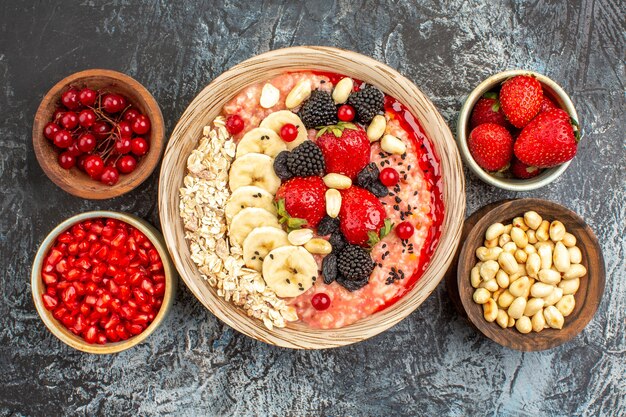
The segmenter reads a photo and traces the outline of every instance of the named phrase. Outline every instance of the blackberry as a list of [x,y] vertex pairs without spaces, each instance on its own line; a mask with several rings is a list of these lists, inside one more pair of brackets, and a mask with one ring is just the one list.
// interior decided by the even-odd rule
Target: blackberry
[[361,123],[365,124],[370,122],[374,116],[384,110],[384,94],[377,88],[371,85],[365,85],[365,87],[349,96],[347,103],[353,107],[356,111],[356,119]]
[[289,153],[288,151],[281,151],[276,157],[273,164],[273,168],[277,176],[283,181],[290,179],[293,175],[287,167],[287,161]]
[[325,168],[325,161],[321,149],[312,141],[306,140],[291,151],[287,156],[286,165],[291,174],[295,176],[319,176],[323,175]]
[[344,277],[339,275],[336,279],[337,283],[338,283],[348,290],[352,292],[357,290],[363,287],[368,284],[369,280],[369,276],[367,276],[362,279],[356,281],[348,279]]
[[371,162],[362,169],[357,175],[357,185],[363,188],[367,189],[378,179],[379,175],[379,170],[375,163]]
[[320,126],[334,125],[338,122],[336,105],[329,92],[318,90],[314,90],[311,94],[310,98],[304,103],[298,113],[299,116],[307,129],[313,129]]
[[338,230],[334,232],[333,232],[330,237],[329,242],[331,244],[333,252],[335,253],[339,253],[347,244],[347,242],[344,237],[342,233]]
[[317,225],[317,231],[320,236],[328,235],[338,230],[340,222],[338,218],[332,218],[326,214]]
[[367,281],[374,267],[374,263],[367,251],[361,247],[356,245],[348,245],[342,249],[337,258],[337,267],[339,272],[346,280],[358,282],[365,280]]
[[322,274],[324,278],[324,283],[328,285],[334,281],[337,277],[337,259],[336,254],[332,253],[323,258],[322,265]]

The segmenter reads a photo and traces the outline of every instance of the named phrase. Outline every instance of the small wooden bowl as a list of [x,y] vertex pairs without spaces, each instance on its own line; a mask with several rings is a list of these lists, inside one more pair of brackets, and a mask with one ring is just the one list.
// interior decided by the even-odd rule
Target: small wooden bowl
[[[48,329],[58,338],[67,345],[83,352],[101,354],[117,353],[130,348],[144,341],[163,321],[171,308],[176,293],[177,279],[176,271],[170,259],[162,236],[157,229],[141,218],[129,214],[109,211],[91,211],[74,216],[64,221],[52,230],[44,240],[40,246],[33,262],[31,274],[31,288],[34,302],[37,312]],[[52,313],[44,306],[42,298],[45,288],[41,275],[42,266],[45,257],[59,235],[66,230],[76,224],[90,218],[111,218],[119,220],[131,225],[146,235],[158,251],[163,264],[166,280],[165,292],[161,308],[151,324],[141,333],[124,341],[104,344],[88,344],[85,340],[69,331],[63,324],[53,317]]]
[[[365,340],[391,327],[410,314],[426,299],[439,283],[452,259],[459,240],[465,207],[464,179],[460,157],[449,128],[430,100],[410,81],[391,68],[370,58],[353,52],[327,47],[292,47],[273,51],[259,55],[241,63],[219,76],[196,97],[185,111],[174,130],[165,153],[159,184],[159,210],[165,238],[173,260],[181,276],[194,295],[214,314],[231,327],[260,341],[284,347],[304,349],[319,349],[337,347]],[[209,125],[221,112],[223,105],[248,85],[266,80],[283,73],[298,70],[312,70],[338,72],[371,83],[402,102],[418,119],[433,144],[440,161],[445,211],[440,241],[425,272],[412,289],[397,302],[388,308],[344,328],[331,330],[317,330],[300,323],[289,324],[286,328],[269,330],[258,320],[248,317],[243,310],[219,297],[201,276],[191,257],[179,211],[179,190],[183,185],[187,158],[201,138],[203,127]]]
[[[548,349],[558,346],[570,340],[583,330],[593,317],[600,303],[605,288],[605,268],[603,256],[596,236],[582,218],[572,211],[558,204],[545,200],[529,198],[528,199],[510,200],[498,203],[478,220],[468,234],[459,254],[456,278],[460,300],[470,322],[483,334],[500,345],[523,351],[536,351]],[[580,287],[574,296],[576,301],[575,309],[565,320],[564,327],[560,330],[548,328],[538,333],[521,334],[514,328],[503,329],[495,323],[489,323],[484,319],[482,306],[475,303],[472,297],[474,290],[470,283],[470,271],[478,260],[475,255],[476,248],[483,246],[485,232],[491,224],[499,222],[506,224],[511,222],[514,217],[522,216],[528,210],[534,210],[547,221],[559,220],[565,225],[566,229],[576,237],[578,246],[583,254],[582,263],[587,269],[587,275],[580,279]]]
[[[106,199],[116,197],[132,190],[145,181],[151,174],[158,164],[164,149],[164,123],[162,114],[158,104],[154,98],[146,88],[134,79],[124,74],[112,70],[96,69],[91,69],[75,73],[58,82],[44,97],[35,115],[32,134],[34,151],[41,167],[50,180],[67,192],[76,196],[88,199]],[[109,91],[122,94],[142,113],[150,117],[151,125],[149,139],[150,151],[139,160],[135,171],[129,174],[120,174],[118,183],[112,186],[108,186],[90,178],[87,174],[74,167],[69,170],[63,168],[57,163],[59,153],[51,141],[44,137],[43,131],[46,124],[51,120],[52,116],[60,101],[60,97],[69,85],[87,86],[93,89],[105,88]]]

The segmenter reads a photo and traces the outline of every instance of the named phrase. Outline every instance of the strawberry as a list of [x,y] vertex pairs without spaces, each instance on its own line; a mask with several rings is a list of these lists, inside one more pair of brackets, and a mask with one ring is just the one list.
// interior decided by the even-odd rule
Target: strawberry
[[551,109],[559,108],[556,103],[544,94],[541,104],[540,110],[539,113],[541,113]]
[[344,190],[340,190],[342,197],[342,203],[339,215],[341,231],[349,243],[359,245],[366,245],[369,239],[369,231],[377,234],[384,225],[386,216],[384,208],[380,201],[373,194],[366,190],[357,186],[353,186]]
[[337,173],[345,175],[354,180],[356,176],[370,161],[370,142],[365,131],[361,128],[351,123],[341,122],[336,125],[328,126],[319,131],[316,144],[321,148],[326,164],[326,169],[327,173]]
[[498,171],[506,167],[510,162],[513,155],[513,138],[507,129],[499,125],[492,123],[486,123],[478,126],[471,131],[467,141],[470,153],[478,165],[482,168],[488,171]]
[[481,124],[488,123],[494,123],[502,126],[506,128],[510,128],[510,124],[502,111],[500,103],[495,92],[489,92],[482,96],[474,106],[470,119],[470,126],[472,129]]
[[296,229],[306,225],[309,227],[316,227],[319,222],[324,216],[326,212],[325,203],[325,193],[327,189],[322,179],[316,175],[309,177],[295,177],[283,183],[278,190],[275,198],[278,204],[278,212],[281,224],[286,222],[288,229]]
[[538,115],[523,129],[515,143],[514,150],[515,156],[524,164],[541,168],[550,168],[570,160],[574,157],[577,151],[577,136],[574,130],[568,114],[563,109],[552,109]]
[[543,170],[539,168],[533,166],[529,166],[523,163],[514,157],[511,163],[510,170],[513,176],[520,179],[527,179],[532,178],[540,174]]
[[543,96],[543,91],[540,83],[534,77],[526,75],[522,75],[511,78],[503,83],[500,93],[500,102],[505,115],[512,125],[518,128],[522,128],[528,124],[538,113],[541,107]]

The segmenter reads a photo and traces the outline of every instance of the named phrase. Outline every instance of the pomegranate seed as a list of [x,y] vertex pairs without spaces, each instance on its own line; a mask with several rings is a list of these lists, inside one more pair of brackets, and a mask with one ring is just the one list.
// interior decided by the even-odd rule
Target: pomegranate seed
[[120,340],[119,336],[114,328],[110,328],[110,329],[105,330],[105,335],[107,339],[107,341],[112,342],[116,342]]
[[67,313],[67,309],[64,307],[62,306],[58,306],[53,312],[53,317],[58,320],[61,320]]
[[107,343],[107,339],[105,335],[101,333],[100,332],[97,336],[96,343],[101,344],[105,344]]
[[88,316],[92,313],[91,307],[87,304],[82,304],[80,307],[80,312],[83,316],[87,317]]
[[148,298],[146,294],[138,288],[134,288],[132,291],[132,293],[134,297],[139,303],[144,304],[148,302]]
[[46,285],[49,285],[57,283],[58,280],[58,276],[54,273],[52,272],[48,272],[50,273],[42,273],[42,277],[43,281]]
[[110,245],[116,248],[120,248],[125,245],[126,241],[128,237],[126,233],[122,232],[120,232],[113,238]]
[[74,299],[76,295],[76,290],[72,285],[64,290],[61,296],[61,300],[62,299],[64,303],[69,303],[74,300]]
[[56,297],[57,295],[56,287],[52,286],[48,286],[45,293],[53,297]]
[[136,335],[140,334],[143,330],[143,328],[141,325],[137,324],[132,324],[128,326],[128,330],[132,335]]
[[104,326],[105,329],[113,329],[120,323],[120,319],[119,315],[113,313],[107,322]]
[[48,310],[52,310],[57,307],[58,303],[58,302],[57,298],[52,296],[48,294],[43,294],[42,296],[42,300],[44,304],[44,305]]

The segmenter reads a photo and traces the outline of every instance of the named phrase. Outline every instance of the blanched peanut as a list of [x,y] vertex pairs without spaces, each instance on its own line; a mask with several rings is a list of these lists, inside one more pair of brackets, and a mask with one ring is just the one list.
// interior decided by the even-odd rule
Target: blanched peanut
[[498,246],[498,238],[494,238],[496,239],[489,240],[485,240],[484,242],[484,246],[485,246],[488,248],[493,248]]
[[569,270],[563,274],[563,279],[566,280],[577,279],[586,275],[587,271],[585,267],[583,265],[579,264],[572,264]]
[[517,245],[513,242],[509,242],[502,247],[503,251],[512,254],[517,250]]
[[568,232],[567,231],[563,237],[562,241],[565,246],[569,248],[575,246],[577,241],[576,237],[572,234]]
[[530,253],[526,262],[526,271],[529,277],[538,278],[538,272],[541,267],[541,260],[540,256],[536,253]]
[[555,285],[559,283],[561,281],[561,277],[560,273],[554,270],[550,269],[541,269],[538,274],[538,278],[541,282],[546,284]]
[[541,268],[539,269],[550,269],[552,265],[552,249],[550,246],[546,245],[541,245],[538,249],[538,253],[540,257],[541,261]]
[[379,140],[384,134],[387,126],[387,122],[385,116],[380,115],[376,115],[372,120],[369,125],[367,129],[366,133],[371,143]]
[[513,226],[512,224],[507,224],[506,226],[505,224],[504,233],[506,234],[510,234],[510,232]]
[[332,94],[332,98],[333,98],[336,104],[341,104],[346,102],[349,96],[352,91],[354,82],[350,77],[345,77],[336,84]]
[[508,289],[511,294],[516,297],[523,297],[528,289],[530,288],[530,282],[527,276],[523,276],[510,284]]
[[502,248],[498,247],[488,248],[482,246],[477,249],[476,250],[476,255],[481,261],[496,260],[502,251]]
[[484,305],[483,303],[483,313],[484,317],[487,322],[493,322],[496,320],[498,312],[498,307],[496,303],[493,299],[490,298]]
[[525,263],[527,260],[528,255],[524,250],[520,249],[519,249],[515,252],[514,256],[517,262],[521,263]]
[[484,288],[479,288],[473,292],[473,299],[475,303],[479,304],[483,304],[487,302],[490,299],[491,295],[489,291]]
[[500,309],[499,308],[496,319],[496,323],[502,328],[507,328],[509,320],[508,314],[504,310]]
[[552,292],[547,296],[543,298],[544,300],[544,306],[547,306],[556,304],[563,296],[563,291],[562,289],[557,287],[558,288],[554,288]]
[[523,217],[515,217],[512,222],[513,228],[519,228],[523,230],[521,231],[525,231],[529,229],[528,225],[525,222]]
[[569,294],[570,295],[565,295],[562,299],[557,302],[555,306],[559,311],[565,317],[569,316],[573,311],[575,306],[575,299],[573,295]]
[[543,313],[543,310],[540,310],[532,316],[531,321],[533,331],[538,332],[542,331],[546,325],[545,320]]
[[528,239],[528,243],[533,244],[537,243],[538,240],[537,239],[535,230],[530,229],[526,232]]
[[554,306],[547,306],[543,311],[544,317],[546,322],[551,328],[558,329],[562,329],[564,322],[564,318],[560,311]]
[[550,224],[549,231],[549,235],[551,240],[555,242],[561,241],[565,235],[566,231],[565,227],[561,221],[555,220]]
[[499,263],[494,260],[490,260],[483,263],[480,268],[480,274],[482,278],[486,281],[493,279],[499,269]]
[[515,298],[509,291],[510,290],[505,290],[499,297],[497,302],[500,307],[504,308],[508,308],[511,304]]
[[506,289],[509,286],[510,282],[509,275],[503,270],[499,270],[496,275],[496,281],[499,287]]
[[525,264],[521,263],[519,264],[518,265],[518,272],[520,272],[522,276],[527,275],[527,273],[526,269]]
[[327,255],[332,252],[332,248],[331,244],[327,240],[319,238],[313,238],[304,245],[304,248],[308,251],[313,254]]
[[531,229],[535,230],[539,227],[542,222],[542,217],[535,211],[529,211],[524,214],[524,220],[526,224]]
[[518,331],[523,334],[526,334],[531,332],[532,330],[532,326],[530,318],[526,316],[522,316],[516,321],[515,326]]
[[524,311],[524,315],[530,317],[531,317],[543,308],[544,304],[544,300],[541,298],[531,298],[531,299],[527,301],[526,307]]
[[287,96],[285,102],[286,108],[290,109],[294,108],[298,106],[307,99],[308,99],[311,94],[312,87],[310,79],[303,79],[298,82],[292,89]]
[[507,313],[509,316],[515,319],[518,319],[523,316],[523,313],[526,307],[527,300],[523,297],[517,297],[508,308]]
[[539,227],[537,229],[535,234],[538,241],[547,241],[549,238],[549,230],[550,224],[547,220],[543,220]]
[[559,283],[558,287],[562,289],[564,295],[573,294],[574,294],[578,291],[580,284],[580,280],[579,278],[576,278],[572,279],[563,280]]
[[[534,245],[530,244],[529,243],[524,249],[525,252],[530,255],[532,253],[536,253],[537,251]],[[530,243],[530,241],[528,242]]]
[[511,237],[510,234],[506,233],[505,233],[501,235],[498,240],[498,245],[501,247],[505,245],[507,243],[511,241]]
[[542,282],[537,282],[532,285],[530,289],[530,293],[533,297],[538,298],[543,298],[549,296],[553,291],[555,287],[552,285],[546,284]]
[[563,243],[560,240],[555,246],[553,256],[553,263],[556,268],[559,272],[567,272],[570,267],[570,258],[569,253],[567,249]]
[[513,242],[517,245],[517,247],[522,249],[527,246],[528,242],[528,238],[525,232],[525,231],[518,227],[513,227],[511,231],[511,238]]
[[573,246],[573,247],[568,248],[568,252],[570,259],[570,263],[573,264],[580,264],[582,261],[582,254],[580,250],[577,246]]
[[495,223],[491,225],[490,225],[486,231],[485,235],[485,239],[490,241],[491,240],[498,238],[500,235],[504,233],[505,226],[501,223]]
[[482,282],[479,287],[484,288],[490,291],[490,292],[494,292],[498,290],[500,288],[499,287],[496,280],[494,279],[490,279],[492,280],[484,281]]
[[482,280],[482,279],[480,275],[480,267],[476,266],[474,266],[471,271],[470,274],[470,282],[473,288],[478,288]]
[[517,272],[518,266],[517,262],[512,254],[508,252],[502,252],[498,257],[498,262],[501,268],[508,274],[513,274]]
[[498,288],[497,290],[493,292],[492,297],[495,300],[493,301],[497,301],[499,297],[499,296],[506,290],[502,288]]
[[509,321],[507,327],[509,328],[514,326],[516,321],[514,318],[510,317],[509,316]]
[[546,241],[543,241],[539,242],[534,245],[537,250],[538,251],[540,247],[544,246],[548,246],[553,250],[555,246],[555,243],[550,240]]

